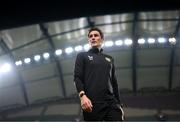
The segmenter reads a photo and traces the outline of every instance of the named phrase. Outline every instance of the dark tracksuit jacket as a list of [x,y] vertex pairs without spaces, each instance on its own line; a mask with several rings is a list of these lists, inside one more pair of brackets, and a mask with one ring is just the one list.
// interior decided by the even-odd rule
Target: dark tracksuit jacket
[[121,104],[120,101],[118,89],[117,78],[116,80],[115,71],[114,62],[112,57],[108,55],[102,53],[102,49],[100,50],[97,48],[93,48],[86,52],[82,52],[78,54],[76,59],[74,73],[74,80],[78,93],[83,90],[92,103],[97,103],[110,101],[114,101],[117,103]]

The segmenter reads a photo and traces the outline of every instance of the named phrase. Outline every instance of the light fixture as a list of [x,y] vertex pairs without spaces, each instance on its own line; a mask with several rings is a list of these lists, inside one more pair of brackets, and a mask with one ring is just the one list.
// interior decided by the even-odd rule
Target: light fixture
[[62,50],[61,49],[57,49],[55,52],[56,55],[58,56],[62,54]]
[[107,47],[112,47],[114,45],[113,41],[107,41],[103,44]]
[[121,40],[117,40],[116,42],[115,40],[115,45],[119,46],[123,45],[123,41]]
[[125,39],[124,41],[125,45],[131,45],[132,44],[132,40],[130,39]]
[[78,52],[82,50],[83,49],[81,45],[79,45],[74,48],[76,52],[77,51]]
[[140,38],[139,40],[138,38],[138,43],[140,44],[144,44],[145,43],[145,39],[144,38]]
[[69,54],[73,52],[73,48],[71,47],[67,47],[65,50],[66,53]]
[[151,43],[155,43],[155,39],[153,38],[148,38],[148,43],[153,44]]
[[48,54],[50,53],[47,52],[43,53],[43,55],[44,59],[48,59],[50,55]]
[[0,68],[0,73],[5,73],[10,71],[11,69],[11,65],[7,63],[3,64]]
[[41,57],[40,55],[35,55],[34,58],[35,61],[39,61]]
[[163,37],[159,37],[161,38],[158,38],[158,42],[161,43],[165,43],[166,41],[167,40]]
[[31,61],[31,59],[29,58],[25,58],[24,61],[24,63],[29,64]]
[[20,60],[18,61],[16,61],[15,64],[17,66],[22,65],[22,61]]
[[169,42],[172,44],[175,44],[176,42],[176,38],[172,37],[173,38],[169,38]]
[[84,46],[84,50],[87,51],[90,49],[90,45],[89,44],[85,44]]

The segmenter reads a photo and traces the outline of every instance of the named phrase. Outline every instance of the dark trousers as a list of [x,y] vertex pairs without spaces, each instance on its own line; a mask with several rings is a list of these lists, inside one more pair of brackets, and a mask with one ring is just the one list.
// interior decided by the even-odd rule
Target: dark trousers
[[114,103],[110,102],[112,103],[94,103],[93,105],[92,112],[88,113],[89,112],[84,112],[83,110],[83,116],[85,121],[122,121],[122,112],[120,108],[119,104]]

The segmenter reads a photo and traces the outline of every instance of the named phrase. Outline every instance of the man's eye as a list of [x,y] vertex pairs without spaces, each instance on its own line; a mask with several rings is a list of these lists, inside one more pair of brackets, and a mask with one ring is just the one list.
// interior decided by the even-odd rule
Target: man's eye
[[94,34],[95,38],[96,37],[100,36],[98,34]]
[[94,35],[94,37],[98,37],[99,35],[97,34],[93,34],[88,36],[90,37],[88,38],[92,38]]

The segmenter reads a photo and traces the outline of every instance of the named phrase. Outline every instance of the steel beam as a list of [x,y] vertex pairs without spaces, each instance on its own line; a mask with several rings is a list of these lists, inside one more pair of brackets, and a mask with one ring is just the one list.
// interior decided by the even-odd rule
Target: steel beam
[[59,75],[60,81],[60,86],[62,89],[62,91],[63,97],[67,98],[65,97],[67,97],[65,88],[64,79],[61,66],[60,62],[59,62],[54,53],[55,53],[55,46],[51,37],[49,33],[47,28],[46,28],[44,24],[39,24],[41,30],[43,34],[47,39],[48,42],[51,47],[51,52],[52,50],[51,55],[52,53],[52,58],[55,60]]
[[20,84],[23,95],[26,105],[29,105],[29,101],[28,98],[27,93],[23,79],[15,64],[15,59],[12,53],[7,45],[2,38],[0,41],[0,45],[5,52],[9,52],[10,59],[11,59],[13,63],[12,64],[16,74],[18,76],[18,80]]

